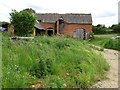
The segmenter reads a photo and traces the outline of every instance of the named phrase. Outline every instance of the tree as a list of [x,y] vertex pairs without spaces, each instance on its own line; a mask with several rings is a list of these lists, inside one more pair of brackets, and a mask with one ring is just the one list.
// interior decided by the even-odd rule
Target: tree
[[111,33],[110,29],[108,28],[104,25],[99,24],[95,26],[93,26],[93,33],[96,34],[106,34]]
[[32,33],[33,32],[34,24],[35,24],[35,20],[36,20],[34,15],[33,15],[27,11],[23,10],[19,12],[18,12],[15,10],[13,10],[10,14],[11,18],[10,16],[10,21],[14,26],[14,31],[16,35],[21,36],[29,36],[31,32]]
[[31,8],[25,8],[27,9],[23,9],[23,11],[27,11],[31,13],[35,13],[34,14],[36,13],[35,10],[34,10]]
[[119,33],[120,31],[120,23],[118,24],[114,24],[110,27],[113,31],[115,33]]

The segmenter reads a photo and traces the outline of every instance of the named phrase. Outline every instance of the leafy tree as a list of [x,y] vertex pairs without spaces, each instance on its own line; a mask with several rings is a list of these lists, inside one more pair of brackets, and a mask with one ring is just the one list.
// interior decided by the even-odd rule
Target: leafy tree
[[120,31],[120,23],[118,24],[114,24],[110,27],[113,31],[115,33],[119,33]]
[[112,32],[109,30],[112,30],[108,28],[104,25],[99,24],[95,26],[93,26],[93,33],[96,34],[107,34]]
[[35,10],[34,10],[31,8],[25,8],[27,9],[23,9],[23,11],[27,11],[31,13],[35,13],[34,14],[36,13]]
[[23,10],[19,12],[18,12],[15,10],[13,10],[10,14],[11,18],[10,16],[10,21],[14,26],[14,30],[16,35],[21,36],[27,36],[31,33],[33,32],[34,24],[35,24],[35,20],[36,20],[34,15],[33,15],[27,11]]

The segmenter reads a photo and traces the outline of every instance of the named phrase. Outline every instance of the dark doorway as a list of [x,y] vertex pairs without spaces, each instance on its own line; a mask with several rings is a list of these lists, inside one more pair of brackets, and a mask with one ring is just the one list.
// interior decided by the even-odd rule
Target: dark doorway
[[47,31],[48,36],[52,36],[54,33],[54,29],[52,28],[48,28]]
[[47,30],[47,32],[48,36],[52,36],[53,34],[53,30]]
[[36,35],[45,35],[45,30],[36,28],[35,27],[36,31]]
[[54,28],[55,32],[53,33],[57,34],[57,20],[54,25]]

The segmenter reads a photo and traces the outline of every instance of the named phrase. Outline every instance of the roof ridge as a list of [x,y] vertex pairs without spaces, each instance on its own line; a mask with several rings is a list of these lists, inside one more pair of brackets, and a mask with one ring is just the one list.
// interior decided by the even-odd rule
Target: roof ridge
[[80,15],[80,14],[83,15],[90,15],[92,13],[64,13],[66,14],[70,14],[77,15],[75,14]]
[[35,13],[38,14],[48,14],[46,15],[50,14],[54,15],[52,14],[63,15],[67,15],[65,14],[74,15],[91,15],[91,13],[66,13],[62,14],[58,13]]

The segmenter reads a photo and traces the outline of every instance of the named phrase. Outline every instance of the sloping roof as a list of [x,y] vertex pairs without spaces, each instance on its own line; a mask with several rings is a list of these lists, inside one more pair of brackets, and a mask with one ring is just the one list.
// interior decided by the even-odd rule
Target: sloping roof
[[41,23],[36,20],[34,27],[38,28],[39,29],[44,29],[44,28],[41,24]]
[[38,13],[37,15],[36,13],[37,19],[37,20],[41,20],[43,22],[49,22],[53,23],[59,19],[60,17],[64,17],[63,18],[66,23],[79,23],[92,24],[92,18],[91,14],[76,14],[72,13],[68,14],[63,14],[51,13],[47,13],[41,14],[43,13]]

